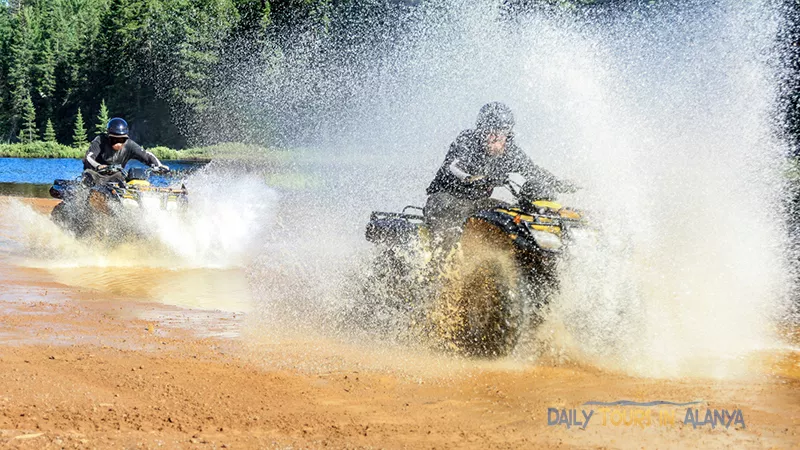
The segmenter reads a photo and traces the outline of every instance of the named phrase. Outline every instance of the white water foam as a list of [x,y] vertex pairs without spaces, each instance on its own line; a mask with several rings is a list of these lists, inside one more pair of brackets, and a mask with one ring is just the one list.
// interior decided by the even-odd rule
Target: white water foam
[[[366,221],[370,210],[422,202],[424,189],[458,131],[469,126],[482,103],[503,100],[516,111],[518,141],[539,164],[584,186],[584,191],[564,201],[586,208],[603,238],[598,244],[581,248],[563,268],[561,289],[543,333],[548,346],[558,354],[629,372],[654,376],[702,375],[723,377],[740,373],[750,352],[775,345],[774,318],[780,314],[792,287],[783,212],[785,144],[776,138],[778,68],[772,66],[779,20],[768,2],[661,5],[615,14],[584,15],[540,10],[511,20],[497,2],[440,2],[419,6],[399,44],[385,55],[365,54],[372,60],[355,62],[359,77],[346,70],[325,73],[299,60],[291,68],[309,82],[269,80],[274,85],[261,101],[294,112],[311,91],[325,110],[307,112],[334,167],[328,176],[340,176],[345,182],[327,184],[326,198],[342,199],[325,205],[328,217],[345,217],[354,230]],[[343,269],[361,235],[348,229],[338,236],[341,246],[328,241],[314,250],[315,270],[297,272],[304,286],[346,286],[351,280]],[[303,310],[330,309],[331,294],[328,288],[324,295],[306,295]],[[280,281],[265,269],[264,283],[273,294]],[[356,161],[349,174],[340,161]],[[263,301],[276,301],[271,293]]]

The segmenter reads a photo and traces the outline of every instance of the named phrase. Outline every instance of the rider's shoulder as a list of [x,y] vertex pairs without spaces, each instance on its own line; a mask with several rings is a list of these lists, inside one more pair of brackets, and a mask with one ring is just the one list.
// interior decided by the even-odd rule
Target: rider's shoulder
[[473,144],[477,140],[478,136],[476,130],[472,129],[467,129],[460,132],[456,138],[454,142],[455,144],[467,146]]
[[507,151],[509,154],[520,155],[527,155],[527,154],[516,142],[512,136],[507,142]]
[[136,142],[132,139],[128,138],[128,139],[125,144],[128,147],[132,149],[141,149],[142,147]]

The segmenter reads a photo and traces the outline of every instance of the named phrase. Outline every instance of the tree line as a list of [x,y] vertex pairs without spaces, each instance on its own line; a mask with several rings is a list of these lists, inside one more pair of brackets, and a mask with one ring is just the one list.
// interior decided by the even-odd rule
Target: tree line
[[[319,59],[323,71],[335,64],[323,57],[325,51],[313,46],[323,43],[337,55],[383,50],[394,42],[393,33],[401,34],[402,16],[425,2],[417,0],[0,0],[0,142],[56,141],[63,144],[80,145],[99,131],[98,122],[110,114],[128,119],[134,136],[145,145],[156,144],[177,148],[235,140],[270,143],[270,129],[282,111],[263,111],[252,115],[237,103],[244,89],[263,88],[263,78],[256,82],[248,79],[286,63],[286,53]],[[783,0],[786,19],[781,33],[783,64],[791,70],[782,90],[786,129],[792,143],[800,133],[800,96],[798,92],[800,17],[798,2]],[[641,1],[543,0],[502,0],[511,16],[541,3],[572,7],[595,3],[600,8],[621,8],[623,4],[638,6]],[[307,39],[314,35],[327,35],[325,40]],[[296,49],[298,42],[312,43],[306,48]],[[202,127],[212,121],[214,127]]]
[[0,142],[47,140],[79,144],[84,139],[82,129],[91,137],[98,131],[93,122],[91,131],[80,122],[109,113],[129,119],[133,132],[146,140],[181,148],[192,138],[207,139],[196,128],[205,118],[220,113],[213,93],[234,77],[237,70],[276,51],[274,29],[284,21],[308,17],[328,4],[324,1],[293,0],[277,2],[257,0],[0,0]]
[[[0,0],[0,143],[55,140],[63,144],[80,144],[85,123],[100,115],[103,102],[112,116],[123,116],[131,124],[132,135],[144,144],[166,145],[174,148],[239,140],[270,144],[278,112],[263,110],[251,115],[236,101],[249,89],[265,89],[263,72],[281,73],[280,64],[291,64],[291,58],[318,59],[321,72],[333,64],[329,55],[368,51],[391,44],[406,14],[426,1],[420,0]],[[569,0],[534,0],[541,3],[570,4]],[[98,130],[93,123],[85,132],[90,140]],[[532,0],[506,0],[510,4],[528,4]],[[575,0],[581,5],[594,0]],[[211,121],[214,127],[202,127]]]

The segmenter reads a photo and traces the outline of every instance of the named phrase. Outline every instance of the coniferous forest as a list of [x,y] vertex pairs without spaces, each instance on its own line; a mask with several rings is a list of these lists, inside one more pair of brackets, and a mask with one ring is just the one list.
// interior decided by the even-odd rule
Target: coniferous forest
[[289,22],[300,24],[325,20],[321,15],[328,6],[325,2],[301,1],[268,2],[264,0],[12,0],[0,5],[0,142],[56,141],[66,144],[76,144],[95,135],[108,114],[127,117],[133,132],[147,144],[156,143],[180,148],[190,143],[237,138],[237,123],[232,123],[229,136],[208,136],[198,127],[205,119],[221,113],[213,94],[241,72],[243,68],[279,55],[277,32]]
[[[131,123],[133,135],[144,144],[177,148],[234,141],[264,144],[275,143],[282,111],[276,108],[254,114],[236,104],[246,90],[268,90],[263,77],[253,81],[265,72],[280,70],[290,52],[320,61],[305,64],[332,72],[336,63],[324,55],[347,59],[349,54],[384,51],[402,31],[401,16],[425,2],[408,0],[29,0],[0,0],[0,143],[44,141],[76,146],[98,133],[109,116],[123,116]],[[781,34],[787,46],[782,63],[791,69],[783,93],[785,125],[793,142],[798,131],[798,49],[797,2],[785,1],[786,22]],[[614,2],[528,0],[506,1],[510,13],[538,2],[574,8]],[[324,34],[330,38],[322,41],[307,38]],[[320,42],[336,52],[319,50]],[[298,51],[298,42],[313,43]]]

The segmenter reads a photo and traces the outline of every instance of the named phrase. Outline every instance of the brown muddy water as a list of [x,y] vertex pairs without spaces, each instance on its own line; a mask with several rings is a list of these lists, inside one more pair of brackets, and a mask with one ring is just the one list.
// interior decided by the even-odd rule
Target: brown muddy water
[[[124,447],[289,448],[797,448],[800,443],[800,360],[797,341],[753,355],[742,363],[750,368],[746,376],[716,379],[698,377],[666,378],[637,377],[579,362],[545,357],[535,361],[472,361],[422,350],[338,341],[321,333],[260,327],[255,323],[247,275],[238,268],[140,267],[134,263],[93,265],[85,255],[71,262],[24,253],[30,242],[9,226],[9,199],[2,199],[0,229],[0,363],[0,443],[21,448]],[[20,205],[28,214],[46,216],[54,201],[25,198]],[[660,403],[653,406],[585,405],[589,401],[699,402],[686,407]]]

